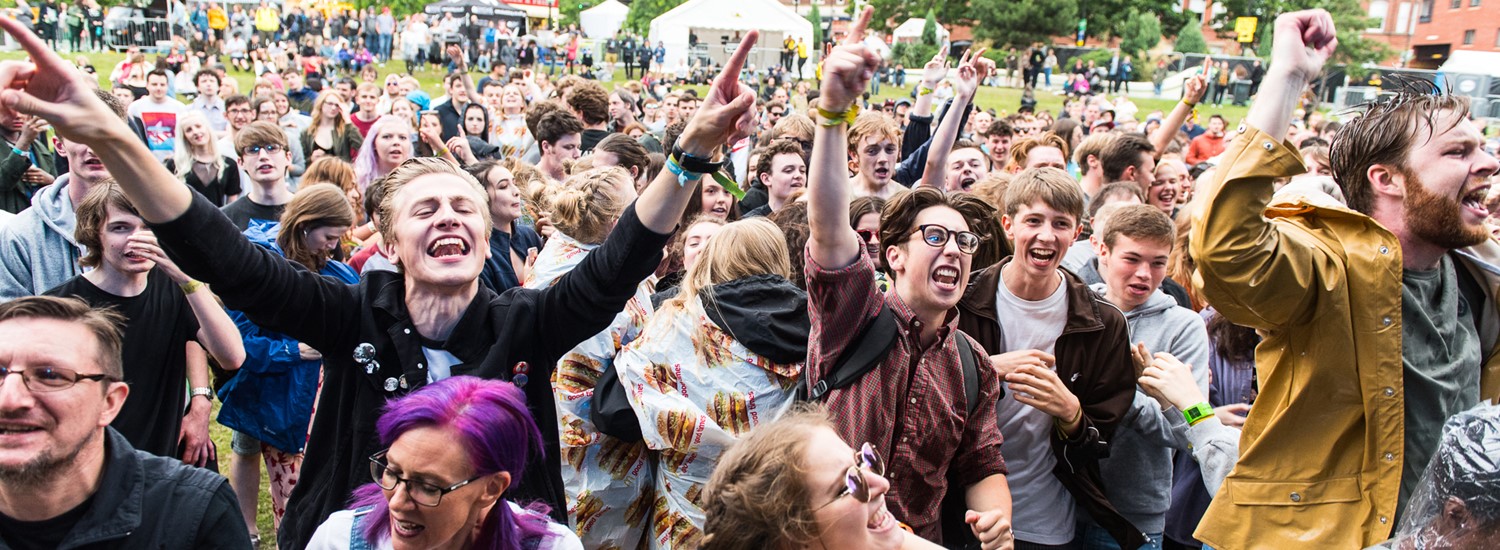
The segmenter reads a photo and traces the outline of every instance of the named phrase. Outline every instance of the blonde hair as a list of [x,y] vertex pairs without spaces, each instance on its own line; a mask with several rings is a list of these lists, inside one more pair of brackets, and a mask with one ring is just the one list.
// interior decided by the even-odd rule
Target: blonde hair
[[191,173],[194,161],[195,146],[187,141],[185,134],[186,127],[194,123],[202,124],[210,137],[210,141],[203,146],[207,153],[211,154],[210,166],[216,174],[224,168],[224,158],[217,150],[212,138],[212,129],[206,115],[201,111],[189,109],[178,115],[176,127],[174,160],[177,176],[181,179],[185,179],[187,175]]
[[813,490],[807,485],[806,478],[809,471],[805,465],[808,446],[818,428],[833,430],[827,411],[818,405],[799,404],[780,418],[753,430],[722,455],[701,496],[702,507],[706,515],[700,550],[751,550],[793,548],[817,537],[818,525],[812,503]]
[[396,244],[395,230],[397,198],[403,188],[419,177],[432,174],[449,175],[458,178],[472,187],[477,199],[478,209],[484,219],[486,236],[493,228],[493,222],[488,208],[482,206],[488,202],[488,195],[483,186],[471,175],[462,169],[445,160],[431,157],[420,157],[407,160],[385,176],[376,180],[370,185],[384,185],[383,196],[378,209],[379,217],[377,228],[384,242]]
[[877,112],[865,112],[857,117],[848,132],[848,150],[850,154],[856,154],[866,137],[888,138],[898,146],[901,142],[901,130],[893,119]]
[[787,278],[791,277],[791,266],[784,234],[773,222],[762,218],[751,218],[725,224],[703,250],[694,265],[689,268],[683,278],[679,293],[663,305],[664,309],[682,308],[702,290],[718,284],[754,275],[772,274]]
[[581,243],[595,245],[603,243],[618,217],[628,204],[628,198],[621,192],[623,188],[633,186],[629,173],[617,167],[605,167],[587,171],[570,176],[564,183],[552,192],[547,202],[552,220],[558,230]]

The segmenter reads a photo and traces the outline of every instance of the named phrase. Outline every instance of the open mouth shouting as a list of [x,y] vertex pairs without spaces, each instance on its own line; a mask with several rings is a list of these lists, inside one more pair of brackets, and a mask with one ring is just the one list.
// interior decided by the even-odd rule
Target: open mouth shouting
[[937,288],[946,292],[958,291],[960,284],[960,270],[955,266],[945,266],[934,267],[931,278]]
[[1033,247],[1026,250],[1026,257],[1029,263],[1038,268],[1051,268],[1058,258],[1058,251],[1053,249]]
[[1460,202],[1463,208],[1473,216],[1482,221],[1488,217],[1490,213],[1485,203],[1485,199],[1490,189],[1490,185],[1480,185],[1461,196]]
[[889,531],[896,526],[896,522],[886,507],[882,503],[869,517],[867,521],[866,527],[872,531],[881,532]]
[[440,238],[432,242],[426,249],[428,256],[441,260],[457,260],[467,256],[471,251],[471,246],[461,238],[453,236],[449,236]]

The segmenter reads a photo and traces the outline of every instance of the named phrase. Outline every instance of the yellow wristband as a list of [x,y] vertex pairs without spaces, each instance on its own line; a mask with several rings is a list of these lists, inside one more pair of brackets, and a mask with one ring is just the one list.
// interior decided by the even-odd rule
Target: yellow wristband
[[202,288],[204,284],[195,280],[191,280],[186,283],[179,285],[182,291],[186,295],[190,295]]
[[440,157],[448,155],[450,151],[445,147],[435,152],[434,155],[436,157]]
[[860,108],[857,103],[850,106],[847,110],[840,112],[830,111],[819,106],[815,109],[822,119],[821,125],[825,127],[831,127],[843,124],[853,124],[859,113]]

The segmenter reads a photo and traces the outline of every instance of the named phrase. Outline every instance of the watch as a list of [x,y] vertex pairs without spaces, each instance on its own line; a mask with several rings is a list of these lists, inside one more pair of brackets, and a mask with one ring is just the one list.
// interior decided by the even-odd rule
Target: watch
[[211,388],[205,387],[196,387],[191,390],[191,394],[190,398],[202,396],[207,398],[212,401],[213,392]]
[[671,158],[684,170],[691,173],[700,174],[707,174],[717,172],[725,165],[726,161],[713,162],[712,160],[691,155],[682,150],[680,146],[674,145],[672,151]]

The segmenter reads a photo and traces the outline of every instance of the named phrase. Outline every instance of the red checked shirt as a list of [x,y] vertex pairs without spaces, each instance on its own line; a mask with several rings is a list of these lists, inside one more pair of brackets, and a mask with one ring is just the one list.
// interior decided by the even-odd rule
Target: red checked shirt
[[897,341],[883,362],[852,386],[831,392],[826,401],[837,431],[851,447],[869,441],[884,458],[891,489],[886,498],[893,514],[925,539],[941,543],[939,514],[942,500],[949,489],[948,472],[954,470],[960,491],[992,475],[1007,473],[1000,450],[1002,440],[997,424],[996,405],[999,394],[998,378],[987,375],[988,359],[977,342],[970,340],[980,371],[979,401],[972,418],[968,417],[962,369],[956,337],[969,337],[956,329],[958,312],[952,311],[935,344],[924,349],[918,340],[922,324],[894,291],[882,296],[876,285],[873,266],[865,257],[842,269],[827,270],[816,264],[809,253],[805,261],[811,325],[806,372],[809,385],[816,384],[863,328],[879,314],[882,304],[889,306],[901,322]]

